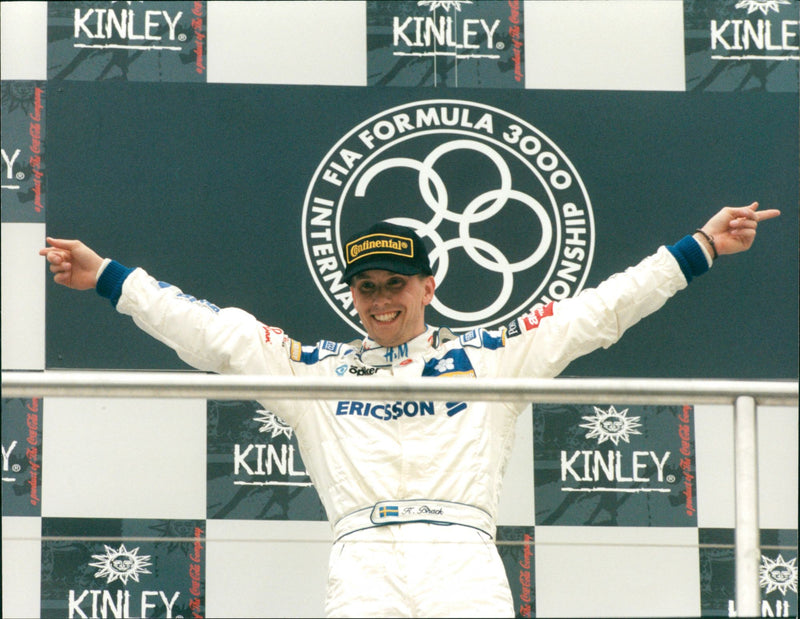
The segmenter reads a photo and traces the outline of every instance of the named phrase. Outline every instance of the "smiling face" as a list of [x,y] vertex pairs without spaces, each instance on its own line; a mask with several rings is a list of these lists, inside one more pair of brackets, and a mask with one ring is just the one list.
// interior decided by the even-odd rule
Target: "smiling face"
[[354,276],[351,285],[351,292],[356,310],[369,336],[382,346],[389,347],[397,346],[410,340],[424,332],[426,328],[424,314],[425,308],[433,299],[435,284],[433,276],[405,275],[383,270],[368,270]]

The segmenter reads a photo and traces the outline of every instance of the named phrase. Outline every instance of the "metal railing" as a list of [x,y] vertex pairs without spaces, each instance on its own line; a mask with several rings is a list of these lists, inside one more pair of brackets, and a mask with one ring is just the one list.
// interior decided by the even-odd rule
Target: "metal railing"
[[759,568],[760,558],[756,416],[758,406],[798,406],[798,383],[794,381],[711,380],[705,379],[595,379],[588,378],[528,379],[455,379],[446,380],[382,378],[374,377],[367,381],[346,377],[223,376],[193,372],[143,372],[65,371],[28,372],[3,371],[2,376],[3,398],[37,397],[200,398],[222,400],[280,400],[335,399],[357,393],[381,398],[402,399],[413,393],[414,397],[435,400],[500,401],[585,404],[614,401],[630,404],[676,405],[687,404],[726,404],[734,407],[736,605],[738,616],[760,616]]

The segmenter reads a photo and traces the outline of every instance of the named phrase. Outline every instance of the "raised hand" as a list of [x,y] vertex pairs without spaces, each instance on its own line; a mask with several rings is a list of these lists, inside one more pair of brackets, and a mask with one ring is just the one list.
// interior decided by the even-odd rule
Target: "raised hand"
[[[712,238],[717,255],[732,254],[748,250],[752,245],[755,239],[757,226],[760,221],[771,219],[780,215],[780,211],[776,209],[758,211],[758,202],[754,202],[747,206],[739,207],[724,207],[706,223],[700,229]],[[699,241],[707,243],[700,235],[696,235]]]
[[103,261],[99,255],[79,240],[66,240],[47,237],[47,242],[50,246],[40,250],[39,255],[45,256],[56,283],[77,290],[85,290],[94,288],[97,282],[96,274]]

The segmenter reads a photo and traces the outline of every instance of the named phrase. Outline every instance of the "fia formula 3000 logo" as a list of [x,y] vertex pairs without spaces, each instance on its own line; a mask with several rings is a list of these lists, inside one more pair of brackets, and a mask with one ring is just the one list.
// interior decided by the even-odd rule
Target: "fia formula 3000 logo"
[[594,222],[590,199],[576,169],[550,137],[524,120],[495,107],[464,100],[425,100],[398,106],[371,117],[349,131],[331,149],[319,165],[307,191],[302,222],[305,259],[322,294],[344,320],[361,331],[347,285],[343,281],[343,244],[348,236],[374,222],[386,220],[413,227],[427,243],[438,289],[427,320],[461,331],[476,327],[494,327],[527,312],[538,304],[571,296],[582,288],[588,274],[594,247]]

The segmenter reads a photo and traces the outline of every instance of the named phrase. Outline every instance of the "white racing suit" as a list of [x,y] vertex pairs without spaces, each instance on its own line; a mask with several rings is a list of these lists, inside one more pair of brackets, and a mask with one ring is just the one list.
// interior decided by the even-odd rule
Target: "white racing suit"
[[[524,405],[489,402],[428,402],[410,395],[406,401],[381,401],[366,399],[262,402],[294,428],[304,462],[332,525],[334,544],[330,555],[326,611],[329,616],[514,616],[514,608],[507,580],[494,540],[501,482],[513,442],[516,420]],[[198,369],[221,373],[307,376],[416,377],[555,377],[575,358],[617,341],[626,329],[661,306],[693,277],[707,270],[711,260],[691,237],[664,248],[635,266],[574,297],[543,306],[495,331],[476,329],[446,341],[434,327],[404,345],[385,349],[368,339],[356,346],[323,340],[307,347],[238,308],[222,309],[182,293],[178,288],[157,281],[140,269],[130,270],[115,262],[107,262],[96,288],[142,329],[173,348],[184,361]]]

